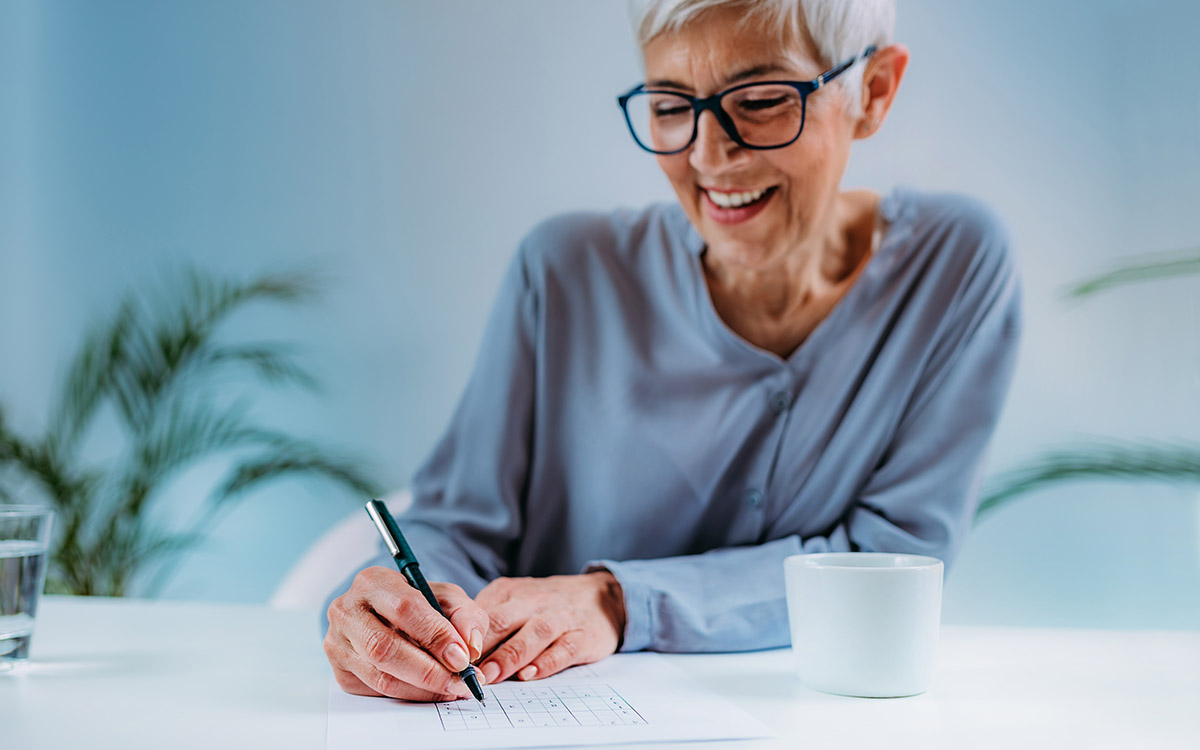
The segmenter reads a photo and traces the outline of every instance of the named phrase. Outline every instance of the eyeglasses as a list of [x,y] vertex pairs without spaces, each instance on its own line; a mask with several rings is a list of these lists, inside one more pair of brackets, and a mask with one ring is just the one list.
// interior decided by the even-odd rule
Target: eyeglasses
[[648,89],[642,83],[617,99],[634,140],[643,150],[662,155],[678,154],[690,147],[697,137],[699,116],[705,111],[711,111],[729,138],[742,147],[759,150],[784,148],[798,139],[804,126],[807,97],[858,62],[876,51],[876,46],[870,46],[861,54],[809,81],[770,81],[742,84],[702,99],[673,91]]

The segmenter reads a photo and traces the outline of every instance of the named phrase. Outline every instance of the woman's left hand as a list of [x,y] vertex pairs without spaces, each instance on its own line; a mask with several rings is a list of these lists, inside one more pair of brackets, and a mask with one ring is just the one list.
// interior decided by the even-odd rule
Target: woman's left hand
[[515,675],[522,681],[546,677],[572,666],[594,662],[617,651],[625,626],[625,611],[621,586],[608,570],[584,574],[538,578],[500,578],[493,581],[480,592],[474,601],[489,614],[490,628],[484,639],[483,653],[488,654],[480,666],[489,685]]

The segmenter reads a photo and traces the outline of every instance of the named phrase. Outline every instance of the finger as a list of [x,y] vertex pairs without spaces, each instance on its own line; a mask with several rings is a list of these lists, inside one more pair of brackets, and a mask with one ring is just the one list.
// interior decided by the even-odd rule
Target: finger
[[[400,573],[378,567],[373,585],[368,588],[365,595],[365,605],[385,622],[440,661],[447,669],[456,673],[466,668],[470,662],[466,642],[451,623],[434,609],[420,592],[410,586]],[[369,618],[353,618],[365,623]]]
[[489,616],[489,627],[484,632],[483,644],[481,650],[483,655],[488,655],[523,624],[528,614],[519,615],[511,605],[511,579],[501,578],[492,581],[475,597],[475,601]]
[[348,670],[337,666],[333,667],[335,681],[343,691],[349,694],[371,697],[382,697],[380,693],[366,686],[358,677]]
[[452,701],[465,696],[426,690],[407,683],[375,667],[354,651],[349,642],[343,640],[340,646],[327,646],[326,651],[334,668],[335,680],[344,691],[350,694],[372,696],[383,696],[412,701],[429,702],[441,702]]
[[565,629],[547,617],[539,614],[528,619],[521,628],[502,644],[482,663],[481,670],[490,685],[507,678],[530,663],[561,636]]
[[470,661],[475,662],[482,656],[484,644],[484,635],[489,629],[489,617],[485,610],[469,597],[461,587],[447,583],[432,583],[431,587],[444,611],[455,628],[468,646],[468,654]]
[[517,679],[522,680],[543,679],[575,665],[587,663],[596,659],[586,657],[582,652],[576,640],[581,635],[576,631],[571,631],[560,637],[527,665],[517,671]]
[[[466,694],[466,689],[458,675],[402,634],[384,624],[376,614],[364,606],[361,611],[350,617],[338,616],[339,631],[345,638],[354,654],[376,670],[431,693],[444,694]],[[373,686],[371,681],[380,679],[374,672],[352,669],[366,683]],[[461,660],[467,659],[463,650]]]
[[341,689],[350,694],[368,696],[381,696],[379,692],[369,687],[350,670],[348,662],[352,650],[347,640],[332,627],[328,630],[323,643],[323,649],[333,670],[335,680]]

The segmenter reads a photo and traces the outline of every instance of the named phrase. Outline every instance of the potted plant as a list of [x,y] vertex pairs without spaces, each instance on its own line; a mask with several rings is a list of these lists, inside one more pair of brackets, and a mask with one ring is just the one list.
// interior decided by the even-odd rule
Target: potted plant
[[[153,595],[166,583],[181,553],[204,538],[223,510],[274,480],[291,475],[322,477],[366,497],[377,495],[377,486],[357,459],[310,440],[259,424],[252,417],[248,395],[234,395],[231,385],[315,387],[311,374],[296,362],[292,348],[278,342],[228,342],[218,335],[225,320],[250,303],[298,304],[314,297],[315,281],[306,275],[270,274],[244,282],[216,278],[192,269],[181,276],[180,288],[153,301],[128,293],[113,316],[88,332],[65,375],[42,435],[19,436],[0,415],[0,504],[39,495],[58,514],[46,586],[49,593],[123,596],[136,584],[140,593]],[[169,501],[165,489],[185,468],[219,455],[231,457],[227,473],[217,482],[195,518],[172,529],[152,519],[151,507]],[[114,414],[122,436],[121,452],[114,460],[98,463],[87,460],[81,446],[102,412]]]

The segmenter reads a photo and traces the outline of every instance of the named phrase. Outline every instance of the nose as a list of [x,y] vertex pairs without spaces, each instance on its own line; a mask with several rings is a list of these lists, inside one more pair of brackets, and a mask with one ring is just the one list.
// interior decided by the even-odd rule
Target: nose
[[718,121],[715,114],[709,110],[701,113],[697,123],[696,138],[689,152],[689,162],[697,171],[710,174],[738,164],[750,157],[748,151],[732,140]]

